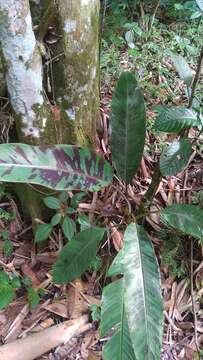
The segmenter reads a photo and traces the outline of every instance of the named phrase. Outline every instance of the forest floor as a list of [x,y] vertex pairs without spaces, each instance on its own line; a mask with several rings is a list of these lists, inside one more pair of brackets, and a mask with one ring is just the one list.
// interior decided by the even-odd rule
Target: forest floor
[[[154,116],[153,105],[166,104],[182,105],[187,103],[185,84],[178,76],[168,56],[168,49],[180,53],[186,57],[195,72],[203,28],[196,29],[187,24],[168,24],[156,23],[148,41],[141,37],[135,38],[135,47],[128,48],[122,32],[115,30],[108,24],[102,44],[101,63],[101,117],[103,132],[98,144],[99,150],[106,159],[110,159],[109,134],[109,111],[114,85],[122,70],[130,70],[136,74],[143,89],[147,108],[148,119],[147,128],[147,140],[144,157],[139,171],[125,192],[125,186],[115,177],[112,185],[97,194],[86,193],[78,204],[77,211],[81,215],[80,226],[84,226],[89,220],[110,227],[108,238],[100,250],[94,265],[83,277],[66,286],[58,286],[52,282],[51,268],[64,241],[61,229],[57,228],[46,245],[38,249],[34,244],[30,224],[25,223],[20,207],[10,188],[0,184],[0,265],[3,270],[21,280],[15,292],[15,298],[5,309],[0,311],[0,337],[2,344],[32,334],[68,319],[80,316],[87,308],[91,306],[93,322],[91,328],[82,335],[74,337],[67,344],[59,346],[48,354],[41,356],[39,360],[85,359],[90,360],[101,360],[102,345],[107,339],[99,339],[97,314],[94,307],[101,304],[101,291],[108,282],[105,276],[107,270],[114,256],[122,247],[123,230],[128,223],[129,213],[134,213],[139,206],[141,197],[146,191],[150,183],[156,160],[170,136],[157,133],[153,128]],[[158,213],[159,209],[173,203],[199,204],[203,208],[203,153],[202,138],[199,138],[199,147],[194,149],[187,169],[176,176],[162,178],[145,225],[152,240],[160,266],[165,319],[162,356],[162,360],[198,360],[197,345],[203,348],[203,314],[202,310],[203,280],[203,247],[188,239],[183,240],[169,231],[163,232]],[[8,130],[12,122],[7,112],[7,99],[1,99],[3,113],[7,120],[2,128],[1,137],[2,143],[8,139]],[[203,78],[200,79],[199,93],[203,92]],[[191,130],[189,137],[196,135],[195,130]]]

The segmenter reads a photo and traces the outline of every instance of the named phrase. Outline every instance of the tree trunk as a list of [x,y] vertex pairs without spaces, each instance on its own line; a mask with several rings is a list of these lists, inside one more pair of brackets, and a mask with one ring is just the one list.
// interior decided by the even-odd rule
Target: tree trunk
[[[7,87],[15,117],[16,126],[19,142],[36,145],[62,143],[67,143],[81,145],[94,143],[96,128],[99,115],[99,0],[57,0],[49,3],[52,12],[55,6],[55,23],[60,40],[53,47],[49,46],[48,54],[53,54],[49,61],[52,66],[50,76],[53,80],[51,94],[46,94],[43,88],[43,73],[42,56],[32,28],[32,23],[29,0],[0,0],[0,36]],[[23,194],[22,203],[26,213],[28,209],[32,218],[41,216],[39,201],[39,195],[28,187],[20,187],[17,193]],[[54,17],[50,15],[49,9],[45,6],[42,16],[43,24],[39,22],[40,36],[42,41],[49,24],[49,19],[45,21],[46,11],[52,22]]]
[[62,117],[66,119],[70,126],[70,143],[76,143],[82,145],[92,144],[94,142],[97,124],[99,117],[99,18],[100,0],[57,0],[57,8],[59,19],[59,29],[61,37],[57,49],[58,55],[63,51],[63,56],[53,64],[56,103],[60,106]]
[[10,97],[12,106],[16,117],[16,127],[20,141],[30,144],[34,144],[49,143],[51,138],[56,143],[56,134],[52,114],[44,97],[42,82],[42,64],[41,57],[32,28],[32,24],[28,0],[0,0],[0,32],[3,57],[3,61],[6,71],[6,79],[7,87]]

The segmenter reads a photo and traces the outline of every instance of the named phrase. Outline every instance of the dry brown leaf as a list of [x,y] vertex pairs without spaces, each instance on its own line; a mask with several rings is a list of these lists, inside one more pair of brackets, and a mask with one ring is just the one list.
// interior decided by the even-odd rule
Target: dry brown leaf
[[68,300],[67,311],[70,318],[73,319],[78,317],[87,312],[88,308],[87,304],[84,301],[84,299],[81,294],[84,290],[83,284],[81,279],[76,279],[75,281],[70,284],[69,285],[67,291],[67,296]]
[[115,224],[111,223],[111,235],[114,247],[116,251],[120,251],[122,249],[123,245],[123,236],[117,229],[114,225]]

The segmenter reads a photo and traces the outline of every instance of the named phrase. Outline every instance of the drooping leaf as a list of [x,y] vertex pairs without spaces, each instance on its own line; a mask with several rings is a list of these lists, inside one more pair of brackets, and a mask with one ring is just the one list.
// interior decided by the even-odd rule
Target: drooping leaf
[[203,0],[196,0],[196,2],[201,11],[203,12]]
[[48,238],[51,233],[53,229],[51,224],[40,224],[37,228],[35,235],[35,237],[34,241],[37,243],[44,241]]
[[161,216],[162,220],[168,224],[168,225],[177,230],[182,232],[187,235],[190,235],[199,240],[203,243],[203,210],[197,206],[193,205],[189,205],[180,204],[176,205],[172,205],[167,207],[161,211]]
[[87,149],[69,145],[37,146],[33,146],[22,144],[0,144],[0,182],[15,182],[36,184],[59,190],[75,189],[97,191],[108,185],[112,177],[112,173],[110,165],[99,156]]
[[161,131],[171,133],[177,133],[182,130],[191,127],[200,125],[200,120],[199,122],[198,116],[196,112],[190,109],[183,107],[171,107],[161,106],[157,109],[159,113],[155,121],[155,129]]
[[193,78],[193,74],[191,69],[186,60],[180,55],[174,54],[175,53],[170,53],[170,56],[173,63],[176,69],[179,74],[179,75],[184,81],[187,86],[190,86]]
[[123,72],[120,77],[113,96],[111,107],[110,123],[111,127],[111,146],[113,162],[118,173],[122,180],[129,184],[138,169],[142,157],[145,141],[145,131],[146,115],[144,99],[140,88],[133,74],[128,72]]
[[67,243],[61,251],[59,255],[53,268],[53,275],[55,283],[67,283],[81,275],[88,267],[96,255],[97,248],[102,239],[104,235],[105,229],[101,228],[92,227],[81,232],[75,235],[73,239]]
[[104,347],[103,354],[104,360],[110,360],[114,359],[119,360],[136,360],[135,357],[129,332],[128,324],[125,312],[124,305],[124,283],[123,278],[112,283],[104,288],[102,295],[101,321],[100,328],[100,336],[102,337],[106,335],[114,329],[114,334]]
[[62,229],[65,236],[68,240],[71,240],[73,237],[76,231],[76,227],[75,223],[72,219],[67,216],[65,216],[62,224]]
[[163,176],[168,176],[175,175],[184,169],[188,162],[192,151],[192,148],[190,143],[188,139],[183,139],[178,141],[176,140],[171,144],[165,148],[160,158],[160,170]]
[[124,275],[124,288],[125,286],[124,299],[125,309],[128,321],[130,335],[136,359],[143,360],[155,360],[160,359],[162,339],[163,323],[163,308],[160,284],[160,277],[158,269],[158,265],[152,245],[147,235],[142,227],[132,223],[127,228],[124,235],[124,245],[123,258],[122,262]]
[[45,197],[43,200],[43,201],[48,208],[53,209],[55,210],[60,208],[61,205],[59,199],[56,199],[58,198],[51,196],[47,196],[49,197]]

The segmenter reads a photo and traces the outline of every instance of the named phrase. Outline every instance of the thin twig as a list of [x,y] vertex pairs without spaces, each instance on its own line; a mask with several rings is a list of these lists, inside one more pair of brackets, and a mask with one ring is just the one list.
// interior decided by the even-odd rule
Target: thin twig
[[192,105],[195,94],[196,89],[199,79],[201,71],[201,68],[203,60],[203,46],[202,46],[198,60],[197,67],[197,68],[193,82],[192,87],[191,93],[189,101],[188,107],[189,109]]

